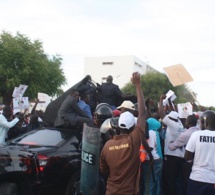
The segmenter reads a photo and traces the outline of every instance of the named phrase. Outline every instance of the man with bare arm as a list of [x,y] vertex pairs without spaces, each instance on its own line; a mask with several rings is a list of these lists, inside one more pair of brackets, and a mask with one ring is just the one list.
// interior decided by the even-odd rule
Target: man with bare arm
[[137,195],[139,191],[139,180],[140,160],[139,151],[140,145],[144,136],[144,131],[146,123],[146,113],[144,96],[141,87],[140,74],[136,72],[132,74],[131,82],[135,85],[137,95],[138,107],[138,114],[137,123],[135,126],[135,120],[134,115],[127,111],[122,113],[119,118],[118,124],[120,131],[120,135],[115,135],[112,140],[107,141],[105,145],[102,150],[100,158],[100,170],[103,175],[107,176],[106,195]]

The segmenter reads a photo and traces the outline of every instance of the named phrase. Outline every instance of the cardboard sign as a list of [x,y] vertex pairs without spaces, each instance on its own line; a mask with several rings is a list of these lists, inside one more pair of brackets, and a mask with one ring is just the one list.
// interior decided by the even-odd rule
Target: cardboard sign
[[18,97],[20,98],[13,98],[13,108],[14,110],[18,109],[25,110],[23,109],[28,109],[29,107],[29,102],[28,97],[20,97],[22,98]]
[[166,73],[169,79],[169,80],[174,87],[177,86],[182,85],[188,82],[193,81],[193,79],[186,69],[184,67],[182,64],[176,64],[178,65],[168,66],[170,67],[165,67],[164,70]]
[[178,111],[179,115],[179,118],[187,118],[188,116],[193,114],[193,110],[192,106],[190,102],[185,103],[177,104]]

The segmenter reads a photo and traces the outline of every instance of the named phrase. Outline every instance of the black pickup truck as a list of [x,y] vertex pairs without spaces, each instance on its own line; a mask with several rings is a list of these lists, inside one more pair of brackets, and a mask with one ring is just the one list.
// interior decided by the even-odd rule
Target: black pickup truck
[[8,147],[0,147],[0,195],[25,195],[38,194],[40,183],[39,174],[40,176],[39,162],[37,156],[37,154],[26,152],[28,151],[23,151],[14,147],[10,147],[6,146]]

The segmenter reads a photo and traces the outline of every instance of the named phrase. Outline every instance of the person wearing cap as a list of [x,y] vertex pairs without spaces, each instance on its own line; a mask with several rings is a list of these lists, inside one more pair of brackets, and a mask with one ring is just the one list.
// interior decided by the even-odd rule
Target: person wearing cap
[[[6,106],[3,108],[3,112],[0,116],[0,145],[5,145],[8,137],[7,135],[8,131],[11,127],[15,126],[16,124],[19,120],[16,116],[13,120],[11,120],[13,115],[13,111],[11,107],[10,106]],[[7,121],[10,120],[12,121]]]
[[133,111],[135,110],[135,106],[134,105],[131,101],[127,100],[123,101],[123,103],[118,107],[116,108],[120,110],[121,110],[122,113],[126,111],[134,112]]
[[[179,114],[175,111],[171,111],[167,116],[165,112],[164,113],[163,100],[167,97],[163,93],[160,97],[159,108],[159,113],[163,123],[167,126],[166,130],[164,148],[164,155],[163,170],[162,179],[163,189],[163,193],[166,195],[173,195],[177,194],[176,189],[177,178],[179,178],[181,173],[184,161],[184,148],[178,148],[174,150],[170,150],[168,146],[170,142],[175,141],[184,130],[184,126],[179,118]],[[179,185],[182,186],[182,184]]]
[[[141,166],[145,161],[148,156],[148,160],[151,167],[152,166],[154,162],[154,160],[151,150],[152,152],[152,150],[146,140],[147,139],[149,139],[149,132],[147,128],[145,129],[144,138],[142,139],[142,143],[139,150],[140,150],[140,154]],[[135,125],[137,121],[138,111],[138,107],[137,103],[135,104],[128,100],[126,100],[116,109],[120,109],[121,113],[128,111],[134,115],[135,117]],[[140,194],[142,194],[144,190],[144,176],[145,174],[143,169],[141,169],[140,176],[140,186],[139,190]]]
[[202,118],[201,122],[204,127],[201,131],[197,131],[193,132],[186,146],[184,159],[188,161],[193,161],[192,171],[191,172],[188,183],[187,195],[215,195],[215,156],[214,158],[215,150],[215,113],[212,111],[205,111]]
[[[138,107],[137,103],[133,104],[131,101],[127,100],[126,100],[118,107],[116,108],[119,109],[121,112],[122,113],[126,111],[128,111],[134,115],[135,117],[135,122],[137,122],[138,111]],[[149,134],[148,129],[145,129],[145,138],[147,139],[149,138]],[[148,144],[146,143],[148,142],[144,143],[144,145],[148,150]],[[150,153],[150,151],[147,151],[147,153]]]
[[100,157],[100,170],[103,175],[107,176],[106,195],[114,195],[118,194],[129,195],[137,195],[139,192],[140,165],[139,148],[141,144],[142,140],[144,136],[144,131],[146,123],[146,114],[144,96],[141,88],[140,79],[140,74],[136,72],[132,74],[131,82],[135,85],[137,96],[138,104],[138,108],[139,114],[137,119],[137,123],[135,126],[135,119],[132,113],[127,111],[122,113],[119,118],[118,123],[120,135],[115,135],[112,140],[107,141],[105,145],[102,150]]

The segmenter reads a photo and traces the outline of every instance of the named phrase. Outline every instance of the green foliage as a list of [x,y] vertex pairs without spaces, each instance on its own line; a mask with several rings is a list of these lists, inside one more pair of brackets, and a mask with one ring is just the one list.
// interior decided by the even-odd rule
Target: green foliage
[[57,95],[62,92],[61,85],[65,84],[66,80],[63,72],[61,68],[61,64],[62,58],[58,55],[50,57],[46,54],[45,54],[43,49],[42,44],[39,40],[32,41],[27,37],[19,33],[13,36],[9,33],[3,31],[0,37],[0,95],[5,96],[11,95],[13,91],[14,87],[19,86],[19,84],[25,84],[29,86],[25,94],[27,96],[31,99],[32,98],[36,98],[38,92],[46,93],[51,96]]
[[206,110],[210,110],[215,111],[215,107],[211,106],[212,107],[206,107]]
[[[159,102],[160,96],[161,94],[165,94],[170,90],[174,91],[177,97],[175,101],[177,103],[193,102],[194,100],[186,85],[176,86],[178,87],[173,87],[168,78],[165,74],[158,72],[149,72],[146,74],[141,76],[141,83],[142,89],[144,93],[145,97],[145,99],[150,98],[154,100],[154,102]],[[129,83],[122,89],[123,93],[128,94],[136,94],[135,89],[131,83]]]

